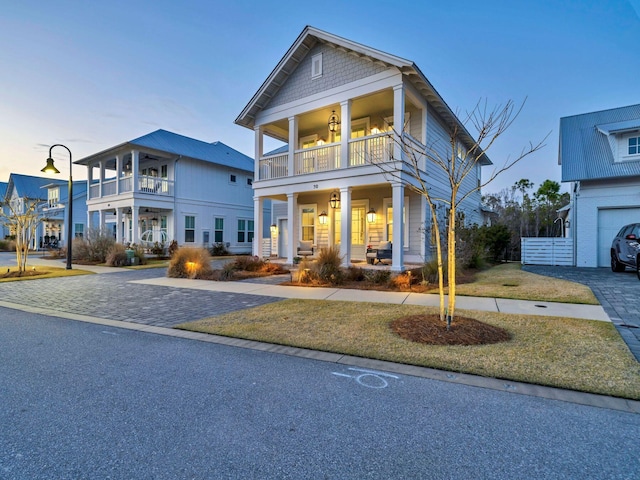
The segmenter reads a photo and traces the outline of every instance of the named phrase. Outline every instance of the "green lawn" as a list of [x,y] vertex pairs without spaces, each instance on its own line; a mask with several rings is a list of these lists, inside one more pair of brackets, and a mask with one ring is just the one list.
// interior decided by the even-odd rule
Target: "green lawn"
[[[611,323],[587,320],[458,310],[457,314],[473,318],[508,330],[513,337],[510,341],[492,345],[476,346],[430,346],[403,340],[392,332],[388,325],[396,318],[419,313],[435,313],[436,309],[415,306],[349,302],[288,300],[218,316],[180,325],[176,328],[226,336],[370,358],[504,379],[635,399],[640,399],[640,367]],[[517,265],[502,265],[477,276],[476,282],[457,287],[470,295],[516,298],[526,295],[530,300],[549,300],[549,292],[563,291],[562,298],[570,298],[579,303],[594,303],[592,291],[581,285],[522,272]]]

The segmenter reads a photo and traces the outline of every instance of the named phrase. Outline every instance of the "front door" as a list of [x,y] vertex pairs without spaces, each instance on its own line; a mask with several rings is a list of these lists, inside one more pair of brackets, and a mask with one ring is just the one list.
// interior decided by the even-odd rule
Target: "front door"
[[279,219],[278,224],[278,257],[286,257],[288,250],[288,219]]

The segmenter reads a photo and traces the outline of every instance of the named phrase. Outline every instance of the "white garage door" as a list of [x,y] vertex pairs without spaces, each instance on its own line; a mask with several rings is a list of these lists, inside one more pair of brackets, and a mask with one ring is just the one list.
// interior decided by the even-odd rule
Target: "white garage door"
[[640,222],[640,208],[618,208],[614,209],[600,209],[598,212],[598,267],[605,267],[610,265],[610,252],[611,242],[622,226],[631,223]]

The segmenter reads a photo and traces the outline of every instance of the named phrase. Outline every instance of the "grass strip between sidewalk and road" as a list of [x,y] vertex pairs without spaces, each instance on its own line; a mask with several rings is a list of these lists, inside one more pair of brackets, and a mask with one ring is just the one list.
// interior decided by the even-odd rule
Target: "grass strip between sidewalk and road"
[[22,276],[15,276],[18,271],[18,266],[0,266],[0,282],[7,282],[33,280],[82,275],[93,274],[93,272],[80,269],[72,269],[68,270],[65,268],[59,267],[41,266],[29,266]]
[[179,325],[175,328],[193,331],[388,361],[503,379],[640,400],[640,365],[632,355],[611,323],[578,319],[507,314],[459,309],[456,313],[509,330],[513,338],[509,341],[493,345],[471,346],[433,346],[407,341],[394,334],[388,325],[395,319],[409,315],[438,312],[436,308],[405,305],[307,300],[287,300]]

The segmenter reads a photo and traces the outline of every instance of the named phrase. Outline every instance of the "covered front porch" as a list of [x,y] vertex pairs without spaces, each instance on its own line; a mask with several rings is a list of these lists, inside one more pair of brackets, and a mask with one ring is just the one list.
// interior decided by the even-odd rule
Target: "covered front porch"
[[421,253],[425,251],[425,237],[420,219],[425,216],[420,198],[398,183],[380,183],[376,184],[312,191],[299,191],[282,196],[255,197],[255,222],[259,223],[262,216],[262,204],[267,197],[274,201],[272,207],[273,215],[269,238],[254,242],[254,254],[263,257],[279,258],[287,264],[294,264],[304,257],[315,258],[322,248],[333,247],[339,248],[343,266],[367,266],[367,251],[376,249],[386,244],[390,254],[382,260],[374,262],[376,266],[398,272],[407,269],[408,264],[420,264],[423,260]]
[[95,209],[89,208],[87,223],[89,229],[95,229],[112,234],[117,243],[141,245],[145,248],[152,248],[156,243],[166,247],[173,239],[173,225],[174,219],[173,210],[155,206],[144,206],[130,205],[132,206],[110,207]]

